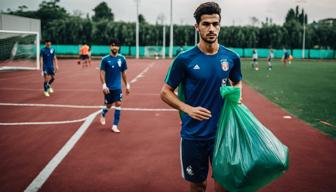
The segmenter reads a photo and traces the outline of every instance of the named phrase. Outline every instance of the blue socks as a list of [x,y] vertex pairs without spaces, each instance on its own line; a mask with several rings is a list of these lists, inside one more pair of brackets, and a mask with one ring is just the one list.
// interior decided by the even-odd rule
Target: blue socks
[[47,92],[49,88],[49,84],[46,82],[44,82],[43,88],[44,86],[44,91]]
[[118,125],[119,123],[120,116],[121,110],[121,108],[120,107],[116,107],[114,116],[114,120],[113,125]]
[[105,108],[102,109],[102,116],[105,117],[107,112],[108,112],[109,109],[105,107]]
[[[113,125],[118,125],[119,123],[121,111],[121,108],[120,107],[116,107],[115,109],[114,118]],[[102,109],[102,111],[101,115],[104,117],[106,117],[106,115],[109,109],[105,107],[105,108]]]

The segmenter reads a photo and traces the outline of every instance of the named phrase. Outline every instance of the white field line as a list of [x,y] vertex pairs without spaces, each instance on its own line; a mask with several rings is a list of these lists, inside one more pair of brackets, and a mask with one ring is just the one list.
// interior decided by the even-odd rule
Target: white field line
[[[70,139],[62,148],[52,159],[46,166],[30,184],[25,190],[25,192],[33,192],[37,191],[42,187],[45,182],[64,158],[71,150],[89,127],[95,118],[100,112],[100,110],[98,110],[87,117],[85,121],[82,125]],[[96,106],[88,106],[68,105],[64,105],[42,104],[18,104],[0,103],[0,105],[21,106],[28,106],[26,105],[33,106],[42,105],[45,107],[68,107],[75,108],[73,107],[82,108],[87,108],[85,107],[94,108],[98,107]],[[148,67],[135,78],[133,79],[133,83],[137,81],[137,79],[143,77],[144,73],[146,73],[153,64],[152,64]],[[138,110],[142,111],[146,110],[147,111],[149,109],[135,108],[125,108],[122,110]],[[151,109],[149,110],[158,111],[170,111],[173,109]],[[98,106],[99,109],[103,106]],[[177,110],[172,110],[175,111]]]
[[10,126],[15,125],[13,126],[22,125],[48,125],[52,124],[50,125],[63,124],[68,124],[73,123],[82,122],[86,120],[86,118],[81,118],[83,119],[74,120],[62,121],[58,121],[42,122],[14,122],[6,123],[0,122],[0,126]]
[[[95,93],[100,92],[102,91],[99,89],[69,89],[57,88],[57,92],[91,92]],[[19,92],[25,91],[40,92],[43,90],[39,88],[35,89],[31,88],[0,88],[0,90],[7,91],[21,91]],[[132,95],[139,96],[159,96],[159,93],[133,93],[132,91]]]
[[141,78],[144,77],[145,73],[147,73],[150,68],[154,66],[152,65],[155,63],[152,63],[147,67],[139,74],[133,79],[130,81],[131,84],[136,82],[137,81]]
[[[71,105],[53,104],[31,104],[13,103],[0,103],[0,106],[11,106],[30,107],[51,107],[56,108],[54,107],[61,108],[68,108],[87,109],[99,109],[105,107],[103,106],[98,106],[100,105],[95,106],[81,105]],[[147,111],[160,112],[164,112],[177,111],[177,110],[169,108],[123,108],[122,106],[121,110],[128,111]],[[115,108],[114,105],[113,108]]]
[[64,158],[71,150],[82,136],[89,127],[97,115],[100,111],[96,111],[87,117],[85,121],[82,125],[68,141],[62,148],[51,160],[30,184],[25,190],[25,192],[35,192],[39,190],[52,173],[61,162]]

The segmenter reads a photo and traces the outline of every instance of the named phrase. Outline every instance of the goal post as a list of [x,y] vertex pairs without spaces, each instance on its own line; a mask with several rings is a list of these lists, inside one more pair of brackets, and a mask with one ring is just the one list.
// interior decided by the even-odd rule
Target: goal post
[[38,32],[24,31],[0,30],[0,70],[36,70],[40,69],[39,55],[40,53],[40,35]]
[[144,57],[149,58],[153,58],[157,59],[162,55],[162,51],[164,49],[160,46],[145,46],[144,49]]

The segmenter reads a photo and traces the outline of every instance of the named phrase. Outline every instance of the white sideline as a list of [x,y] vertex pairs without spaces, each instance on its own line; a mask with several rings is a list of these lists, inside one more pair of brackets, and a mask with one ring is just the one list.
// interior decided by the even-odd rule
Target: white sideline
[[153,63],[152,63],[147,67],[138,75],[133,79],[129,82],[132,83],[134,83],[139,79],[145,76],[143,75],[148,72],[148,71],[153,65]]
[[[34,104],[12,103],[0,103],[0,106],[12,106],[31,107],[51,107],[56,108],[54,107],[65,108],[70,108],[89,109],[99,109],[105,107],[103,106],[98,106],[100,105],[95,106],[81,105],[70,105],[52,104]],[[147,111],[160,112],[173,111],[177,111],[177,110],[169,108],[121,108],[121,110],[130,111]],[[115,108],[114,106],[111,107]]]
[[[70,151],[89,127],[95,118],[100,112],[100,109],[85,118],[85,122],[81,126],[56,155],[52,159],[46,166],[30,184],[25,190],[25,192],[34,192],[38,191],[56,168]],[[0,103],[0,106],[32,106],[37,107],[41,106],[46,107],[55,107],[76,108],[101,108],[104,106],[91,106],[69,105],[43,104],[28,104],[6,103]],[[173,109],[155,109],[133,108],[122,108],[122,110],[139,111],[178,111]],[[152,63],[136,77],[130,83],[135,83],[139,78],[143,77],[146,72],[154,65]]]
[[0,126],[7,126],[16,125],[14,126],[19,125],[48,125],[53,124],[51,125],[58,124],[67,124],[81,122],[86,120],[87,118],[88,117],[76,120],[60,121],[41,122],[10,122],[6,123],[0,122]]
[[87,117],[85,121],[82,125],[68,141],[62,148],[52,159],[46,166],[30,184],[25,190],[25,192],[35,192],[39,190],[51,174],[64,158],[71,150],[88,128],[97,115],[100,111],[96,111]]

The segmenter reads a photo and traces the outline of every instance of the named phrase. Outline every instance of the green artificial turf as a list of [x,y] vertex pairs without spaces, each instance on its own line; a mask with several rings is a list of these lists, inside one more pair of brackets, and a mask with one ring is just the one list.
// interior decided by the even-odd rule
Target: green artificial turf
[[[243,59],[242,64],[242,70],[244,81],[249,85],[272,101],[297,117],[303,120],[309,124],[334,138],[336,138],[336,124],[336,61],[298,61],[294,60],[290,65],[285,66],[279,61],[273,61],[273,66],[271,71],[267,70],[267,65],[265,60],[259,60],[259,71],[252,70],[251,62]],[[326,122],[334,126],[329,126],[320,122],[322,121]]]

